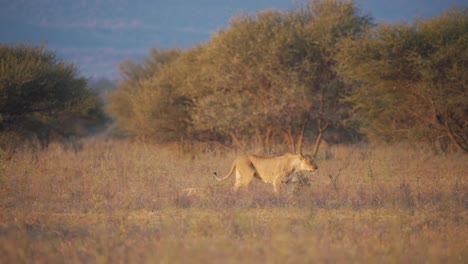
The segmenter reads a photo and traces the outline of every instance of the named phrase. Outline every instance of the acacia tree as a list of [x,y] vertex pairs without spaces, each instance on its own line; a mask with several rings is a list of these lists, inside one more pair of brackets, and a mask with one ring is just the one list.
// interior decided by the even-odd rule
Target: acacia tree
[[350,105],[343,100],[349,92],[351,87],[342,81],[335,71],[336,57],[342,47],[338,44],[345,39],[353,39],[362,35],[372,26],[371,22],[371,18],[365,15],[361,15],[359,10],[353,2],[332,1],[322,1],[314,0],[307,3],[300,11],[301,17],[306,18],[306,22],[304,26],[304,37],[309,46],[304,60],[301,81],[307,85],[312,95],[311,100],[311,105],[308,118],[315,122],[315,126],[317,133],[313,155],[316,156],[325,131],[332,126],[341,126],[346,118]]
[[294,10],[286,12],[272,11],[261,12],[254,15],[243,15],[234,19],[227,30],[219,32],[208,45],[207,51],[208,61],[211,65],[210,90],[198,98],[193,120],[199,128],[207,128],[218,129],[230,135],[235,142],[239,142],[238,135],[256,136],[259,143],[267,145],[272,135],[279,132],[284,135],[292,151],[301,151],[304,132],[308,120],[314,121],[317,132],[315,155],[324,133],[329,126],[338,124],[349,106],[341,101],[349,89],[337,76],[334,70],[335,56],[339,50],[338,43],[343,39],[362,34],[370,25],[370,18],[359,15],[359,11],[353,2],[330,1],[311,1],[300,7],[298,11]]
[[339,72],[350,80],[360,84],[349,99],[354,105],[355,118],[362,123],[364,131],[372,137],[389,141],[405,139],[419,141],[448,143],[468,152],[468,97],[467,93],[468,23],[467,9],[458,10],[453,9],[438,17],[426,20],[416,20],[412,25],[406,24],[382,25],[363,38],[347,42],[339,57]]
[[266,10],[253,15],[242,15],[233,19],[228,28],[218,33],[207,44],[179,53],[174,57],[156,50],[144,65],[124,64],[122,73],[124,77],[117,92],[111,95],[110,111],[118,117],[117,124],[131,134],[163,137],[170,133],[179,139],[183,134],[187,138],[198,138],[207,132],[211,135],[223,134],[230,136],[234,144],[243,147],[245,141],[256,141],[267,153],[272,138],[283,137],[293,152],[301,152],[305,129],[309,119],[317,125],[308,127],[317,128],[316,153],[324,132],[330,126],[338,124],[348,106],[340,101],[348,89],[338,78],[333,69],[334,57],[338,50],[337,44],[341,39],[358,35],[369,26],[369,18],[360,15],[353,2],[328,1],[311,1],[298,9],[285,12]]
[[178,96],[177,89],[178,85],[172,81],[179,75],[172,70],[175,63],[182,53],[180,50],[151,49],[150,54],[141,65],[130,61],[123,62],[120,66],[122,80],[117,84],[118,89],[109,94],[109,101],[108,110],[116,119],[116,126],[121,130],[131,135],[138,136],[144,138],[152,138],[160,142],[178,140],[183,136],[185,123],[183,119],[187,116],[185,107],[188,103]]
[[298,84],[295,73],[285,67],[281,60],[281,55],[286,47],[285,42],[292,38],[295,33],[292,24],[287,21],[282,13],[277,11],[265,11],[253,16],[249,15],[243,15],[234,19],[227,30],[219,32],[207,45],[202,61],[206,63],[208,70],[203,72],[210,77],[205,77],[207,84],[201,93],[195,97],[196,106],[192,115],[195,128],[203,130],[209,129],[230,135],[235,144],[242,145],[242,137],[255,138],[261,146],[267,149],[274,129],[281,129],[283,122],[289,122],[288,126],[295,123],[296,119],[287,117],[307,110],[306,101],[299,103],[302,99],[306,99],[304,87]]
[[[18,134],[31,133],[37,133],[43,147],[48,145],[50,132],[64,134],[67,128],[62,125],[69,120],[78,118],[84,120],[91,120],[95,118],[95,122],[102,122],[104,117],[101,107],[101,103],[97,95],[88,89],[86,79],[78,77],[77,70],[73,64],[58,60],[54,52],[49,51],[43,46],[37,46],[20,44],[16,45],[8,45],[0,44],[0,132],[11,131]],[[69,131],[65,133],[75,133],[75,131]]]

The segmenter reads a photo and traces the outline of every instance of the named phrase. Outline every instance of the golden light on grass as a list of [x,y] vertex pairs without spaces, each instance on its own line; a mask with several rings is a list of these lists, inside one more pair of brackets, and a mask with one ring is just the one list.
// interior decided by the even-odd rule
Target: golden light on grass
[[[35,262],[49,263],[53,262],[160,263],[217,263],[310,263],[323,262],[344,263],[349,262],[372,263],[465,263],[468,259],[468,228],[467,224],[468,190],[468,158],[464,154],[448,156],[436,155],[403,146],[362,147],[342,146],[333,147],[328,154],[320,154],[318,160],[319,172],[311,177],[311,185],[294,192],[285,191],[276,196],[268,186],[259,182],[252,184],[249,189],[231,193],[232,181],[218,183],[212,176],[213,170],[226,172],[236,154],[207,148],[189,156],[176,148],[126,141],[105,141],[89,140],[81,152],[65,151],[59,147],[37,152],[26,149],[19,150],[2,163],[0,195],[0,263]],[[187,189],[193,190],[188,196]]]

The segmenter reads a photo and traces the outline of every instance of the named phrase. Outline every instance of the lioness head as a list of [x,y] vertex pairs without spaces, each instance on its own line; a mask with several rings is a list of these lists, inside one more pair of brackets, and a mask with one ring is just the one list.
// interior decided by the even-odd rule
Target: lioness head
[[301,170],[313,172],[315,172],[318,168],[314,160],[310,155],[306,155],[298,154],[299,160],[299,168],[297,169]]

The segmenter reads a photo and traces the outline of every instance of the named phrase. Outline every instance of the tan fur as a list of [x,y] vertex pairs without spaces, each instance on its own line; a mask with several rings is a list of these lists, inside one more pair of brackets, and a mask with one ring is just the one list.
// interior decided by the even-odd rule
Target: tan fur
[[229,172],[224,178],[217,178],[220,182],[227,179],[236,171],[236,176],[234,190],[236,192],[240,186],[248,186],[254,177],[257,177],[266,183],[272,183],[275,192],[278,192],[281,183],[287,180],[291,174],[297,171],[308,171],[313,172],[318,169],[313,160],[305,157],[301,154],[294,154],[288,153],[284,155],[276,157],[264,157],[252,155],[242,156],[238,157],[233,163]]

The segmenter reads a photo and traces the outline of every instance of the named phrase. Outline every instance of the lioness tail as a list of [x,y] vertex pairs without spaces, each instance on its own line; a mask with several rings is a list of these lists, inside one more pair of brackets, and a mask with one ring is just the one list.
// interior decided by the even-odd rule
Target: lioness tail
[[230,177],[233,173],[235,169],[235,163],[233,163],[231,168],[228,174],[222,178],[218,178],[218,176],[217,172],[215,172],[213,173],[215,178],[219,181],[223,181]]

